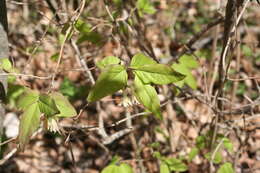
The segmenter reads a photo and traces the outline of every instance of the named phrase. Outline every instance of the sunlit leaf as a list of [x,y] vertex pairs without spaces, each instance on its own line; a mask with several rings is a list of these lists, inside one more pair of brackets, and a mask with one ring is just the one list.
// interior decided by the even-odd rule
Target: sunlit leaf
[[223,139],[223,144],[226,149],[230,152],[234,151],[233,150],[233,145],[231,141],[229,141],[231,140],[225,137]]
[[185,76],[178,72],[177,72],[170,67],[166,65],[160,64],[149,64],[151,65],[146,65],[138,67],[135,67],[134,70],[135,74],[146,84],[151,84],[149,83],[158,84],[168,84],[180,81],[184,79],[185,77]]
[[60,112],[57,107],[54,101],[49,95],[45,94],[41,94],[39,97],[38,103],[39,107],[41,113],[43,113],[48,117],[54,116],[55,115],[59,113],[60,113]]
[[91,90],[88,96],[87,100],[90,102],[96,101],[104,97],[114,93],[119,90],[124,88],[126,86],[127,82],[127,73],[123,65],[115,65],[114,66],[110,66],[104,69],[100,75],[96,83]]
[[179,159],[173,158],[169,158],[171,159],[166,159],[165,161],[167,164],[171,171],[184,172],[188,169],[187,165],[184,163]]
[[19,147],[23,150],[25,146],[28,142],[30,137],[38,128],[40,124],[40,110],[37,103],[33,103],[28,107],[27,108],[23,114],[22,114],[20,123],[19,132]]
[[[190,88],[195,89],[197,88],[197,82],[194,76],[192,75],[191,70],[196,68],[200,65],[199,64],[192,56],[187,55],[183,55],[178,61],[180,62],[178,63],[174,63],[171,67],[178,72],[185,75],[184,83],[188,85]],[[180,87],[184,86],[183,85],[183,81],[179,81],[174,84],[178,85]]]
[[76,116],[77,114],[76,110],[75,109],[70,103],[66,97],[61,94],[57,92],[53,92],[52,94],[51,92],[51,99],[52,97],[60,113],[54,116],[57,117],[69,117]]
[[155,88],[148,84],[144,84],[139,78],[139,77],[136,76],[134,82],[134,93],[138,101],[143,104],[145,108],[146,108],[154,114],[157,118],[162,119],[162,115],[160,109],[160,104],[158,96],[156,91]]
[[98,61],[96,65],[101,69],[106,67],[107,65],[118,64],[120,63],[120,59],[114,56],[108,56],[106,57],[100,61]]
[[4,58],[0,57],[1,58],[0,61],[0,69],[2,69],[8,72],[10,72],[12,69],[12,64],[8,58]]
[[120,164],[119,168],[119,172],[117,173],[134,173],[134,172],[130,165],[123,163],[121,164]]
[[19,98],[17,105],[18,108],[24,110],[31,106],[33,104],[37,102],[39,98],[39,92],[26,88],[25,91]]
[[212,160],[213,162],[213,163],[218,164],[222,161],[222,156],[220,152],[218,150],[215,154],[215,158],[214,156],[213,160],[212,159],[212,154],[213,153],[209,152],[205,154],[205,158],[207,158],[210,162]]
[[222,165],[220,167],[217,172],[218,173],[234,173],[235,172],[231,163],[227,162]]
[[151,0],[138,0],[137,3],[137,8],[139,12],[140,16],[141,15],[144,13],[150,14],[154,14],[156,11],[156,9],[155,9],[150,1]]
[[157,64],[156,61],[155,61],[152,59],[148,57],[141,53],[136,54],[133,58],[132,58],[130,66],[132,68],[136,68],[141,67],[145,65],[152,64]]
[[192,161],[199,152],[199,150],[196,146],[195,148],[192,148],[188,156],[190,162],[191,161]]
[[102,172],[100,173],[120,173],[119,167],[115,165],[110,165],[106,167],[102,170]]
[[171,172],[167,164],[163,162],[160,164],[160,173],[170,173]]

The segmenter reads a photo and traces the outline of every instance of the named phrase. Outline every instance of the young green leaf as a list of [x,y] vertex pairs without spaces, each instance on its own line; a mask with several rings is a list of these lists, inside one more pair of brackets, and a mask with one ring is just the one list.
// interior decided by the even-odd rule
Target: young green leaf
[[39,98],[39,92],[26,88],[24,92],[19,98],[17,105],[18,108],[23,110],[28,109],[28,106],[29,108],[32,104],[37,103],[37,102]]
[[45,94],[41,94],[39,97],[38,103],[39,107],[41,113],[43,113],[48,117],[54,116],[55,115],[59,113],[60,113],[60,112],[57,107],[54,101],[50,96]]
[[157,118],[162,119],[162,115],[160,109],[160,104],[158,96],[156,92],[155,88],[148,84],[144,84],[138,77],[139,76],[135,76],[134,85],[134,93],[138,101],[143,104],[145,108],[146,108],[154,114]]
[[78,19],[74,25],[75,28],[81,33],[87,33],[91,32],[91,25],[84,22],[83,20],[79,19]]
[[233,150],[233,145],[231,141],[229,141],[231,140],[225,137],[223,139],[223,144],[226,149],[230,152],[234,151]]
[[[220,152],[218,151],[217,151],[214,158],[213,159],[213,163],[218,164],[222,161],[222,156]],[[207,158],[210,162],[212,159],[212,154],[213,153],[209,152],[205,154],[205,158]]]
[[189,154],[188,159],[190,161],[192,161],[199,152],[199,150],[196,146],[195,148],[192,148]]
[[130,65],[131,68],[136,68],[141,67],[145,65],[152,64],[157,64],[157,62],[141,53],[139,53],[135,55],[132,59]]
[[180,64],[182,64],[188,68],[193,69],[197,68],[198,66],[199,68],[199,63],[195,60],[196,59],[189,55],[184,55],[182,56],[181,56],[179,60],[178,60]]
[[187,165],[184,163],[179,159],[173,158],[169,158],[171,159],[166,159],[165,161],[169,167],[171,171],[184,172],[188,169]]
[[127,84],[127,73],[123,65],[114,65],[106,68],[104,70],[100,75],[96,83],[91,90],[88,96],[87,100],[90,102],[96,101],[104,97],[114,93],[119,90],[124,88]]
[[108,56],[106,57],[100,61],[98,61],[96,65],[101,69],[106,67],[106,66],[114,64],[115,66],[115,64],[119,64],[120,63],[120,59],[114,56]]
[[[180,73],[185,75],[184,83],[186,83],[190,88],[195,89],[197,88],[197,84],[196,80],[193,75],[192,76],[191,70],[198,67],[199,65],[197,61],[191,56],[185,55],[184,55],[179,59],[179,63],[174,63],[172,66],[173,69]],[[180,81],[175,84],[179,86],[180,87],[184,86],[183,85],[183,81]]]
[[8,58],[4,58],[0,59],[0,69],[2,69],[8,72],[12,71],[12,64]]
[[137,3],[137,8],[140,15],[142,15],[144,13],[150,14],[154,14],[156,11],[151,2],[149,1],[151,0],[138,0]]
[[220,167],[217,172],[218,173],[234,173],[235,172],[231,163],[227,162],[222,165]]
[[120,164],[119,168],[118,173],[134,173],[133,170],[130,165],[123,163],[121,164]]
[[134,73],[146,84],[150,84],[150,83],[163,85],[161,84],[167,84],[177,82],[182,80],[186,77],[185,76],[178,72],[177,72],[170,67],[166,65],[160,64],[149,64],[151,65],[146,65],[134,68]]
[[51,92],[51,99],[52,97],[60,113],[54,116],[57,117],[72,117],[77,115],[77,113],[75,109],[70,103],[66,97],[61,94],[57,92],[53,92],[52,94]]
[[118,166],[114,165],[110,165],[106,167],[100,172],[103,173],[121,173]]
[[163,162],[160,164],[160,173],[170,173],[171,172],[167,164]]
[[40,110],[37,103],[34,103],[27,107],[27,108],[23,114],[22,114],[20,123],[19,132],[19,138],[18,136],[20,146],[19,146],[21,150],[23,150],[25,146],[28,142],[30,137],[38,128],[40,124]]

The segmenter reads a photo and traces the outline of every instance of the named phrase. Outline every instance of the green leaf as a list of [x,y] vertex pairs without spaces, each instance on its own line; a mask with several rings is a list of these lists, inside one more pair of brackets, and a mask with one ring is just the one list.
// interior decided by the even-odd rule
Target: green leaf
[[92,32],[86,33],[80,35],[79,38],[76,43],[79,44],[84,43],[82,42],[88,41],[94,44],[100,44],[102,40],[102,36],[98,33],[93,31]]
[[[213,163],[218,164],[222,161],[222,156],[220,152],[218,151],[217,151],[213,160]],[[212,154],[213,153],[209,152],[205,154],[205,158],[207,158],[210,162],[212,159]]]
[[135,76],[134,85],[134,93],[138,101],[143,104],[145,108],[146,108],[154,114],[157,118],[162,119],[162,115],[160,109],[160,104],[158,96],[156,92],[155,88],[148,84],[144,84],[138,77],[139,76]]
[[12,84],[13,83],[8,83],[7,98],[8,101],[7,101],[10,107],[13,108],[17,106],[17,102],[20,96],[24,93],[25,89],[24,86]]
[[166,65],[160,64],[152,64],[150,65],[146,65],[134,68],[134,73],[146,84],[150,84],[150,83],[163,85],[161,84],[167,84],[177,82],[182,80],[186,77],[185,76],[178,72],[177,72],[170,67]]
[[60,93],[56,92],[52,92],[54,93],[51,93],[51,99],[52,97],[60,113],[54,116],[57,117],[72,117],[77,115],[77,113],[75,109],[70,103],[67,98]]
[[21,118],[19,130],[19,138],[18,136],[19,142],[19,147],[23,150],[25,146],[28,142],[30,137],[38,128],[40,124],[40,110],[37,103],[34,103],[29,106],[22,115]]
[[230,152],[234,151],[233,150],[233,144],[232,143],[228,138],[224,137],[223,140],[223,144],[226,149]]
[[119,168],[118,173],[134,173],[134,172],[130,165],[123,163],[121,164],[120,164]]
[[8,58],[1,58],[0,61],[0,69],[2,69],[8,72],[12,71],[12,67],[13,69],[12,64]]
[[56,62],[58,60],[59,56],[59,52],[58,52],[54,54],[50,57],[51,60]]
[[[193,76],[190,69],[185,66],[186,65],[180,64],[174,64],[173,63],[172,68],[175,70],[180,73],[185,75],[186,77],[184,79],[184,83],[186,84],[193,89],[196,89],[197,87],[197,82],[195,78]],[[179,82],[175,83],[178,84],[178,83]]]
[[137,8],[140,15],[142,16],[143,13],[152,14],[154,14],[156,11],[156,9],[155,9],[150,1],[151,0],[138,0],[137,3]]
[[179,60],[178,60],[180,64],[182,64],[188,68],[193,69],[199,67],[199,63],[195,60],[196,59],[189,55],[184,55],[182,56],[181,56]]
[[17,105],[18,108],[24,110],[31,106],[32,104],[37,103],[37,102],[39,98],[39,93],[36,91],[26,88],[24,93],[19,97]]
[[206,136],[202,135],[203,136],[198,136],[196,139],[196,147],[201,150],[202,148],[203,150],[206,146]]
[[89,103],[90,102],[96,101],[104,97],[114,93],[119,90],[124,88],[127,84],[127,73],[123,65],[113,65],[115,66],[110,66],[104,69],[104,70],[100,75],[96,83],[90,91],[90,92],[87,99]]
[[157,64],[157,62],[141,53],[136,54],[133,58],[132,58],[130,66],[132,68],[136,68],[141,67],[145,65],[152,64]]
[[100,61],[98,61],[96,65],[101,69],[104,68],[109,65],[118,64],[120,63],[120,59],[114,56],[108,56],[106,57]]
[[165,161],[170,169],[172,171],[183,172],[187,170],[188,169],[187,165],[180,160],[175,158],[169,158],[171,159],[166,159]]
[[[179,60],[179,63],[174,63],[172,66],[173,69],[180,73],[185,75],[184,83],[188,85],[190,88],[195,89],[197,88],[197,82],[193,75],[192,76],[191,70],[198,67],[199,65],[197,61],[191,56],[187,55],[183,55]],[[183,86],[183,81],[180,81],[176,83],[176,85],[181,86]]]
[[171,172],[167,164],[163,162],[160,164],[160,173],[170,173]]
[[103,173],[120,173],[119,167],[115,165],[110,165],[106,167],[100,172]]
[[45,94],[41,94],[39,97],[38,103],[39,107],[41,113],[43,113],[48,117],[54,116],[55,115],[59,113],[60,113],[60,112],[56,105],[54,101],[50,96]]
[[67,78],[64,78],[63,82],[61,84],[60,88],[60,92],[65,95],[71,97],[75,97],[78,91],[78,89],[74,83]]
[[222,164],[218,170],[217,173],[234,173],[235,172],[231,163],[227,162],[223,164]]
[[78,19],[74,25],[74,26],[79,32],[83,33],[87,33],[91,32],[91,25],[86,23],[80,19]]
[[199,152],[199,150],[196,146],[194,149],[193,147],[189,154],[188,159],[190,161],[192,161]]

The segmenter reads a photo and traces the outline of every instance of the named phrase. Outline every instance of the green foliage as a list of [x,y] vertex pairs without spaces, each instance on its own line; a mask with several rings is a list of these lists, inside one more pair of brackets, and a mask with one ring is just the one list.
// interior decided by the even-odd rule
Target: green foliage
[[70,103],[66,97],[61,94],[57,92],[52,92],[50,96],[52,97],[55,102],[56,105],[58,110],[59,110],[59,113],[56,115],[54,116],[59,117],[72,117],[77,115],[77,113],[73,106]]
[[160,104],[159,99],[156,92],[155,88],[148,84],[144,84],[138,76],[136,76],[134,82],[134,93],[138,101],[143,104],[146,108],[154,114],[157,118],[162,119],[162,115],[160,109]]
[[223,164],[222,164],[218,170],[217,173],[234,173],[235,172],[231,163],[227,162]]
[[101,173],[134,173],[133,170],[130,165],[129,165],[125,163],[123,163],[119,164],[119,161],[117,157],[115,159],[117,160],[113,160],[108,166],[103,169]]
[[41,94],[41,96],[40,94],[38,100],[38,104],[40,111],[40,112],[44,113],[47,117],[51,117],[59,113],[60,113],[54,101],[54,99],[52,99],[49,95],[45,94]]
[[183,87],[184,84],[187,84],[190,88],[195,89],[197,88],[197,84],[196,80],[193,75],[192,76],[191,70],[197,68],[199,65],[197,61],[191,56],[187,55],[184,55],[179,59],[179,63],[174,63],[172,66],[173,69],[180,73],[184,74],[186,76],[185,79],[176,83],[175,84],[180,87]]
[[[184,79],[184,75],[174,70],[169,66],[157,63],[157,62],[141,53],[137,53],[132,59],[130,65],[128,69],[132,71],[135,76],[134,81],[133,92],[139,102],[144,105],[144,107],[154,114],[157,118],[162,119],[162,115],[160,109],[160,102],[155,89],[151,84],[168,84],[172,83],[177,82]],[[121,65],[117,65],[120,63],[120,59],[113,56],[109,56],[96,63],[97,65],[102,71],[96,83],[91,90],[88,96],[87,100],[90,102],[96,101],[119,90],[124,88],[127,84],[127,80],[128,76],[125,67]]]
[[120,59],[114,56],[108,56],[106,57],[100,61],[99,62],[98,61],[96,65],[101,69],[102,69],[109,65],[118,64],[120,63]]
[[143,16],[143,14],[153,14],[157,11],[156,10],[153,5],[150,1],[151,0],[138,0],[136,5],[140,16]]
[[21,94],[23,94],[24,90],[24,87],[20,85],[16,85],[11,83],[8,84],[7,97],[7,101],[8,105],[10,108],[14,108],[17,104],[18,99]]
[[223,139],[223,146],[230,152],[234,151],[233,150],[233,143],[230,141],[231,140],[225,137]]
[[80,44],[86,41],[88,41],[94,44],[100,44],[102,40],[102,36],[98,33],[94,31],[92,31],[91,26],[91,25],[86,23],[83,21],[79,19],[74,25],[74,26],[80,33],[80,35],[77,41],[77,44]]
[[29,141],[29,137],[37,130],[40,124],[40,115],[41,113],[38,105],[37,102],[31,102],[30,106],[26,109],[25,110],[21,117],[20,125],[19,130],[19,138],[18,136],[19,142],[19,146],[22,151],[28,142]]
[[127,84],[127,73],[125,67],[121,65],[111,65],[113,66],[108,66],[103,70],[95,84],[92,89],[91,89],[87,99],[90,102],[96,101],[117,91],[124,88]]
[[211,157],[213,156],[211,152],[209,152],[205,154],[205,158],[207,158],[210,162],[212,159],[213,163],[217,164],[221,163],[222,159],[222,155],[221,155],[220,151],[216,151],[218,152],[215,152],[214,158]]
[[10,72],[12,69],[12,64],[8,58],[3,58],[1,59],[0,60],[0,69],[2,69],[8,72]]
[[155,61],[150,58],[145,56],[145,55],[138,53],[140,54],[135,55],[132,60],[130,66],[133,70],[136,75],[146,84],[160,84],[158,85],[168,84],[176,82],[183,80],[185,76],[182,74],[177,72],[170,67],[166,65],[156,63]]
[[17,107],[24,111],[22,115],[19,130],[19,140],[20,148],[23,150],[31,135],[37,130],[40,125],[40,115],[43,114],[48,122],[48,129],[57,129],[57,122],[58,118],[63,117],[70,117],[76,115],[76,111],[66,98],[61,94],[56,92],[49,94],[40,94],[39,92],[28,89],[25,89],[24,93],[20,97],[18,101]]
[[89,89],[90,87],[85,85],[77,86],[70,80],[69,79],[65,77],[62,83],[61,83],[59,91],[64,95],[69,97],[70,100],[79,99],[85,98],[87,95],[89,91]]
[[170,159],[165,159],[164,161],[168,166],[170,170],[171,171],[184,172],[188,169],[187,165],[180,160],[181,159],[173,158],[168,158]]
[[164,162],[163,161],[160,165],[160,173],[170,173],[171,172],[169,166]]
[[193,147],[195,148],[192,148],[188,156],[188,160],[191,161],[196,157],[197,154],[198,156],[199,150],[197,147]]
[[182,160],[175,158],[168,158],[162,157],[158,159],[161,161],[160,166],[160,173],[169,173],[173,171],[179,172],[183,172],[187,171],[188,168],[186,164],[182,162]]

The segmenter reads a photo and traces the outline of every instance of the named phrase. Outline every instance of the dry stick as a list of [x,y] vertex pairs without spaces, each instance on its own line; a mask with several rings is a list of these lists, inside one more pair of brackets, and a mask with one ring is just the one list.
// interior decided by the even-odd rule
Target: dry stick
[[[176,55],[174,56],[178,58],[180,57],[189,51],[192,50],[192,45],[197,41],[208,31],[213,27],[223,22],[224,20],[222,16],[221,18],[219,18],[211,23],[209,23],[206,27],[196,34],[185,44],[182,46],[186,45],[189,49],[184,48],[183,50],[182,48],[182,51]],[[175,51],[174,53],[176,53]]]
[[[231,36],[230,34],[235,31],[236,27],[238,24],[246,8],[249,1],[249,0],[246,1],[244,5],[243,4],[236,4],[239,3],[235,0],[228,0],[226,7],[226,12],[225,17],[224,28],[223,47],[220,59],[218,75],[219,75],[219,85],[218,92],[216,98],[221,97],[223,97],[224,91],[223,93],[223,89],[226,79],[229,66],[228,64],[226,67],[226,63],[225,63],[231,40]],[[219,120],[219,116],[222,115],[223,107],[224,106],[222,101],[218,100],[217,101],[216,106],[219,113],[216,114],[214,129],[214,130],[211,141],[211,145],[210,147],[212,148],[216,140],[216,136],[217,134],[218,128],[217,124]],[[240,13],[237,19],[236,20],[237,10],[238,6],[242,6],[243,5],[243,8]],[[212,173],[213,169],[213,165],[212,160],[216,156],[212,155],[210,165],[211,165],[210,170]]]
[[[81,54],[79,49],[74,40],[71,40],[71,43],[73,47],[76,52],[76,56],[77,60],[81,66],[85,69],[86,72],[88,77],[89,77],[91,84],[93,85],[95,84],[95,80],[93,76],[91,71],[90,71],[88,66]],[[99,113],[98,119],[99,129],[98,131],[100,135],[101,135],[103,139],[104,138],[108,137],[108,136],[105,130],[104,126],[104,122],[103,117],[101,113],[102,110],[101,109],[100,101],[98,101],[96,102],[97,106],[97,109]]]
[[[240,64],[241,56],[241,52],[240,43],[241,35],[239,30],[237,30],[237,32],[236,36],[238,41],[238,45],[236,51],[237,52],[236,55],[236,77],[234,78],[238,79],[239,77]],[[237,90],[238,84],[238,82],[235,82],[233,86],[232,92],[233,91],[231,98],[231,102],[234,102]]]

